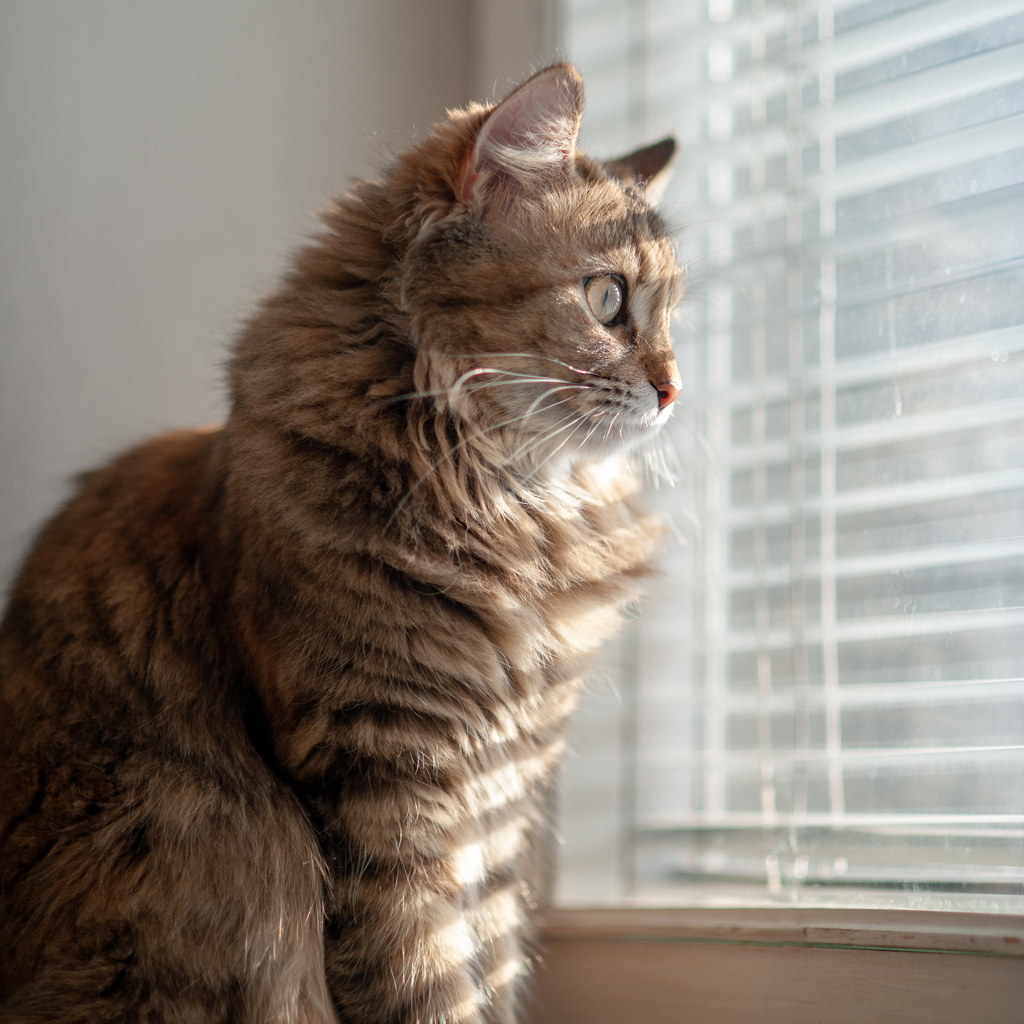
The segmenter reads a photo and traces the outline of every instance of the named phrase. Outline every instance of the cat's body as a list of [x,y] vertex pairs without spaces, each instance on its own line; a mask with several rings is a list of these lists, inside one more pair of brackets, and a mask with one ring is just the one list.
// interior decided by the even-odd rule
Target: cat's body
[[[0,641],[0,1021],[507,1022],[515,1019],[526,837],[538,818],[537,795],[555,763],[586,658],[612,627],[651,555],[654,530],[629,510],[630,480],[608,455],[660,425],[677,388],[666,325],[678,278],[663,230],[636,188],[626,188],[573,149],[581,102],[578,74],[564,65],[539,74],[493,112],[471,107],[397,162],[383,183],[362,183],[324,217],[329,229],[242,335],[232,363],[233,411],[224,428],[158,437],[87,477],[78,496],[45,528],[14,590]],[[617,280],[626,292],[619,318],[599,322],[588,282]]]

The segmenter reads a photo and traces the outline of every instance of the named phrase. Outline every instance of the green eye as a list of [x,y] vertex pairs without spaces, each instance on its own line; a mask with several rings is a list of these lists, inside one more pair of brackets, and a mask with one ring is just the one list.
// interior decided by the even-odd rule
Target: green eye
[[610,276],[593,277],[585,283],[586,296],[590,307],[594,315],[601,324],[609,324],[619,313],[622,308],[624,299],[623,287],[620,281]]

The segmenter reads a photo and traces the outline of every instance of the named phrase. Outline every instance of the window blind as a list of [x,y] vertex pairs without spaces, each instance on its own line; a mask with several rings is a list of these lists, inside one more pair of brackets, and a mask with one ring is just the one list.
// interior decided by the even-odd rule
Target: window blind
[[1024,0],[787,0],[563,0],[563,48],[584,72],[588,98],[583,144],[608,156],[672,131],[683,147],[663,209],[678,233],[691,287],[676,337],[685,390],[664,448],[680,479],[653,499],[673,519],[679,542],[666,556],[663,574],[579,717],[565,779],[558,893],[562,902],[782,900],[1018,909],[1024,892]]

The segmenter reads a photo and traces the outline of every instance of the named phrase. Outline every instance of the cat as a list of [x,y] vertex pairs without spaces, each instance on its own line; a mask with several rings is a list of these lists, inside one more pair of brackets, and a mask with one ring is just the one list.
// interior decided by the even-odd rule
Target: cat
[[494,105],[456,110],[376,181],[361,181],[324,213],[325,227],[239,336],[230,363],[232,406],[225,426],[158,436],[84,477],[78,492],[41,532],[14,587],[0,634],[0,1020],[23,1022],[514,1022],[528,957],[524,943],[525,858],[588,657],[636,595],[658,545],[658,526],[636,510],[624,454],[661,428],[681,387],[668,329],[682,283],[670,236],[644,195],[674,152],[670,139],[603,166],[575,149],[583,105],[582,77],[570,64],[553,64]]

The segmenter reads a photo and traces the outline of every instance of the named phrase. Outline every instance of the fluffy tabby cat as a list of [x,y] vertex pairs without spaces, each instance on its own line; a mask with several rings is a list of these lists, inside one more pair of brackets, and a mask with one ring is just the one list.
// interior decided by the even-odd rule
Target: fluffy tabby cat
[[43,530],[16,584],[0,637],[0,842],[0,1020],[24,1022],[513,1022],[522,947],[524,853],[589,653],[615,625],[651,555],[656,531],[628,507],[632,486],[618,455],[659,429],[680,389],[668,331],[680,277],[664,227],[644,199],[644,187],[672,155],[671,139],[605,166],[576,151],[583,82],[571,65],[554,65],[530,79],[496,107],[456,111],[376,182],[360,182],[325,213],[326,229],[242,333],[231,360],[232,412],[223,428],[173,433],[145,443],[85,478],[77,495]]

